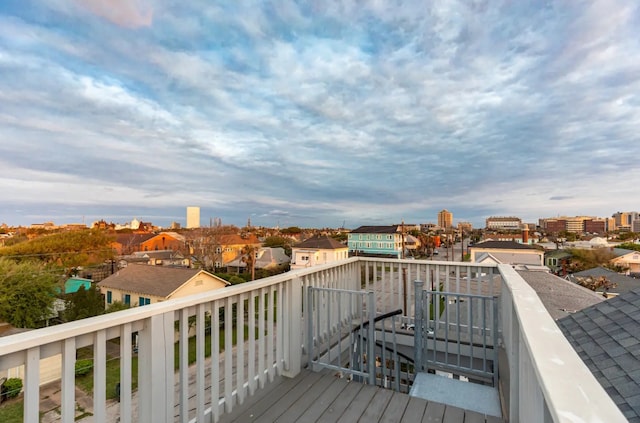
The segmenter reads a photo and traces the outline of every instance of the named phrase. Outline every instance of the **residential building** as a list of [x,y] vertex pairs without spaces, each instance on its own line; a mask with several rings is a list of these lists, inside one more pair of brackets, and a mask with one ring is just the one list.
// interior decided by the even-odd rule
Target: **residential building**
[[64,294],[70,294],[78,292],[81,287],[85,290],[89,290],[93,281],[94,280],[78,277],[70,277],[65,281],[64,288]]
[[439,212],[437,217],[438,221],[438,226],[443,229],[448,229],[452,227],[453,223],[453,214],[447,210],[445,209],[444,209]]
[[566,250],[557,249],[544,252],[544,257],[545,265],[550,269],[553,274],[564,276],[567,270],[572,255]]
[[192,206],[188,206],[186,214],[186,228],[189,229],[200,228],[200,207]]
[[154,234],[144,233],[118,233],[114,242],[111,243],[111,245],[115,250],[118,255],[128,255],[134,252],[143,250],[142,243],[149,240],[155,236]]
[[[286,254],[282,247],[262,247],[255,252],[255,257],[254,268],[256,269],[271,270],[282,269],[289,264],[291,259]],[[226,264],[227,272],[243,273],[247,271],[247,263],[243,260],[244,256],[240,255]]]
[[348,244],[349,254],[353,256],[385,257],[402,258],[403,244],[403,235],[400,228],[396,225],[390,226],[362,226],[352,231],[348,235]]
[[184,256],[180,251],[168,250],[154,250],[152,251],[140,251],[132,253],[131,255],[125,256],[121,259],[120,263],[133,264],[145,264],[155,266],[186,267],[190,267],[191,263],[190,259]]
[[230,283],[203,270],[142,265],[128,265],[97,284],[105,298],[106,307],[116,301],[133,306],[139,306],[146,305],[195,294],[223,288]]
[[517,243],[530,245],[534,243],[535,238],[530,235],[528,227],[525,225],[524,229],[518,233],[485,233],[481,236],[483,241],[512,241]]
[[348,258],[349,247],[328,236],[314,236],[306,240],[293,246],[292,249],[291,266],[291,270],[329,263],[342,260]]
[[490,230],[505,231],[513,231],[518,230],[522,228],[522,221],[520,218],[513,216],[492,216],[486,219],[486,229]]
[[184,236],[175,232],[161,232],[161,233],[150,238],[140,243],[141,251],[168,250],[172,250],[177,251],[185,248],[185,244],[186,240]]
[[469,249],[471,261],[477,263],[489,263],[519,265],[544,266],[544,252],[543,250],[513,241],[487,241],[472,245]]
[[236,234],[225,234],[214,237],[213,241],[214,245],[214,267],[219,268],[226,267],[228,263],[237,258],[241,255],[242,249],[248,246],[258,250],[261,246],[260,240],[253,234],[242,235]]
[[614,265],[622,267],[627,269],[627,273],[632,274],[640,274],[640,251],[632,251],[626,254],[616,257],[609,262]]

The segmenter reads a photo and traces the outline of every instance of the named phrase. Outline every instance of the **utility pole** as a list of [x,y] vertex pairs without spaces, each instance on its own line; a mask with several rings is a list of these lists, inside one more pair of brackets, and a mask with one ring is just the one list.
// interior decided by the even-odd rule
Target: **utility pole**
[[[408,297],[407,288],[407,282],[406,267],[401,263],[402,268],[403,292],[403,307],[405,315],[408,315],[407,302],[407,295]],[[401,255],[402,259],[406,258],[405,257],[405,243],[404,224],[404,220],[402,220],[401,231],[402,240],[401,245],[402,250]]]

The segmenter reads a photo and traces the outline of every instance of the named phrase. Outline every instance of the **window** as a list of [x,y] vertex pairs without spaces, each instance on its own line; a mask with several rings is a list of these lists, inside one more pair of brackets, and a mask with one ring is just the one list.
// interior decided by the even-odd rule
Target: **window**
[[309,256],[301,256],[301,260],[303,261],[307,261],[309,260]]
[[217,261],[216,261],[214,266],[216,267],[214,268],[221,268],[222,266],[221,262]]
[[215,254],[220,254],[222,252],[222,248],[221,247],[217,247],[215,251],[217,253]]
[[200,279],[195,281],[195,286],[199,286],[203,285],[203,280]]
[[140,306],[149,305],[150,303],[150,298],[140,297],[139,298],[138,305]]
[[131,303],[131,298],[130,294],[124,294],[123,297],[123,303],[127,305],[130,305]]
[[107,292],[106,298],[107,304],[111,304],[112,302],[112,291],[107,291]]

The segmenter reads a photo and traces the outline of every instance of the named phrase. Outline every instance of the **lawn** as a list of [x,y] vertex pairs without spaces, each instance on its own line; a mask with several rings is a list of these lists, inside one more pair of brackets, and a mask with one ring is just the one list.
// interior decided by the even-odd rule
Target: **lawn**
[[23,402],[20,396],[20,398],[10,400],[0,406],[0,421],[4,423],[19,423],[23,422]]

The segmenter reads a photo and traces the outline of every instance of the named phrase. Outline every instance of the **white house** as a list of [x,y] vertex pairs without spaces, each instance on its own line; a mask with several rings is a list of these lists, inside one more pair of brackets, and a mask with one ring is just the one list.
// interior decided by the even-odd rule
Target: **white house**
[[291,270],[298,269],[324,264],[341,260],[348,258],[348,246],[343,244],[332,238],[327,236],[314,236],[292,247]]

